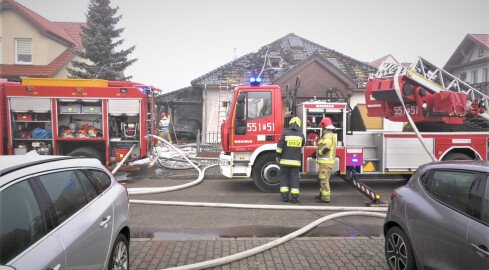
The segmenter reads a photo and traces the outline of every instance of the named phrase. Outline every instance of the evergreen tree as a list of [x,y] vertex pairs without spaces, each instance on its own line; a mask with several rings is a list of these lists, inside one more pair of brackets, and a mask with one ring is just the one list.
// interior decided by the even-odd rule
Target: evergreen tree
[[134,63],[137,59],[128,60],[128,55],[134,51],[135,45],[126,50],[116,51],[116,47],[120,46],[124,40],[119,38],[124,29],[120,28],[116,29],[116,25],[123,16],[116,16],[119,7],[113,8],[110,7],[110,0],[90,0],[87,16],[87,26],[82,26],[82,32],[81,37],[84,50],[75,52],[76,55],[84,60],[80,61],[72,61],[73,69],[69,68],[68,70],[72,78],[95,78],[109,80],[129,80],[133,76],[124,77],[123,72],[126,68]]

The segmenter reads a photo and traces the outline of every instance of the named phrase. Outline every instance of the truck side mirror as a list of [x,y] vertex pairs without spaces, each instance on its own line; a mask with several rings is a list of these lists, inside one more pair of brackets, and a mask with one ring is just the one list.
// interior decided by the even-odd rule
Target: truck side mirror
[[247,123],[245,119],[245,106],[244,102],[246,97],[244,93],[238,94],[236,108],[235,131],[235,135],[245,135],[246,131]]
[[237,98],[236,113],[236,119],[239,120],[244,120],[245,112],[245,108],[244,103],[245,99],[245,95],[244,93],[240,93]]

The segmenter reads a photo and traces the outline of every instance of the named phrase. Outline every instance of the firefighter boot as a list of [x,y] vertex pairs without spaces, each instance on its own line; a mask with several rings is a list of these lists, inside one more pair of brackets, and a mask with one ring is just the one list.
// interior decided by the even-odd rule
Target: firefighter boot
[[281,195],[284,202],[288,202],[289,200],[289,193],[287,192],[281,192]]
[[292,197],[291,203],[292,201],[293,204],[297,204],[299,201],[298,202],[298,197]]

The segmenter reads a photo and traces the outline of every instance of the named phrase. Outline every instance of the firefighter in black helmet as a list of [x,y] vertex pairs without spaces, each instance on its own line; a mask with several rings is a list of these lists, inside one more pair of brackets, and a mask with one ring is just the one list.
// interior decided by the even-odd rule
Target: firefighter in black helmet
[[304,135],[300,129],[301,125],[301,120],[297,117],[293,117],[289,123],[289,128],[284,130],[278,142],[276,151],[277,155],[276,159],[280,166],[279,178],[280,182],[280,191],[284,202],[288,202],[290,192],[292,200],[292,203],[297,203],[299,195],[299,174],[301,166],[301,161],[302,157],[301,153],[301,149],[305,144],[305,139]]

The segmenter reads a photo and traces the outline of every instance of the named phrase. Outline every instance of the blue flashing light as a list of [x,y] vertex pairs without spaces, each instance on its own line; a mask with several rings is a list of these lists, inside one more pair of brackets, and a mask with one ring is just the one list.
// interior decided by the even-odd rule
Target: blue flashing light
[[359,161],[359,159],[355,157],[350,160],[354,163],[358,163]]
[[250,77],[250,81],[249,79],[251,85],[260,85],[260,84],[262,81],[263,80],[259,77]]

